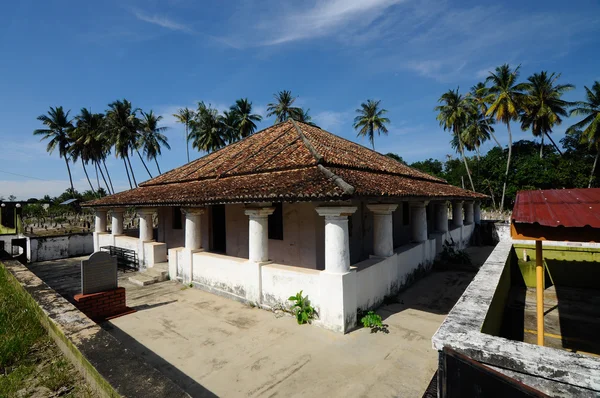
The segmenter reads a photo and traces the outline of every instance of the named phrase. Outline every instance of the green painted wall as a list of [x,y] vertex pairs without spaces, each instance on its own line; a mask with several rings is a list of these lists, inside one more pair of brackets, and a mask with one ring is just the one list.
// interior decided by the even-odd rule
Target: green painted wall
[[[545,267],[545,287],[556,285],[580,288],[587,288],[600,289],[600,249],[596,249],[577,247],[545,247],[543,252]],[[528,287],[535,287],[536,279],[536,266],[535,249],[534,245],[524,245],[518,244],[514,246],[515,251],[519,258],[518,264],[523,283]],[[526,250],[530,260],[526,262],[523,259],[523,250]]]
[[492,335],[499,336],[503,325],[504,313],[511,289],[513,274],[519,274],[517,267],[517,259],[513,248],[510,253],[498,284],[481,329],[481,332]]

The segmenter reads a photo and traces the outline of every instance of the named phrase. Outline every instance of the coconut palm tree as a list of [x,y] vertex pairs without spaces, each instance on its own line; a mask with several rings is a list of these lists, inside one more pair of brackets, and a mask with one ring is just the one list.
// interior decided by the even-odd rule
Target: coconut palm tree
[[581,138],[583,143],[587,143],[589,147],[595,149],[596,153],[591,172],[588,187],[591,188],[596,167],[600,153],[600,81],[595,81],[591,89],[585,86],[586,94],[586,101],[580,101],[575,103],[573,108],[570,113],[570,116],[585,116],[582,120],[567,129],[567,133],[574,133],[578,130],[583,130]]
[[[494,95],[489,92],[489,89],[484,82],[480,82],[475,85],[471,87],[470,91],[467,95],[468,98],[477,109],[485,116],[488,110],[488,105],[493,102]],[[500,143],[496,137],[493,129],[488,129],[491,136],[494,140],[500,149],[504,149]]]
[[[139,128],[139,120],[136,115],[139,109],[133,108],[130,102],[125,99],[115,101],[109,104],[109,108],[106,112],[106,128],[104,133],[115,148],[115,155],[123,160],[130,186],[130,188],[137,187],[137,184],[129,155],[136,148],[137,138],[137,132]],[[133,178],[133,186],[131,181]]]
[[461,137],[465,147],[469,150],[475,150],[478,160],[481,160],[480,148],[483,143],[489,140],[494,131],[492,125],[495,121],[490,117],[488,117],[476,107],[471,107],[470,111],[467,117],[467,122]]
[[295,115],[294,114],[293,119],[312,126],[316,126],[316,124],[312,121],[312,117],[309,112],[310,112],[310,109],[299,108],[299,112]]
[[490,72],[490,76],[486,79],[486,83],[491,83],[489,91],[493,96],[493,101],[486,112],[486,116],[492,116],[498,121],[503,123],[507,126],[508,138],[508,153],[504,183],[500,206],[500,211],[503,211],[504,203],[512,153],[512,135],[510,125],[511,121],[518,120],[524,100],[524,96],[523,92],[526,88],[525,83],[518,83],[519,72],[520,66],[512,70],[508,63],[496,68],[494,72]]
[[276,116],[275,124],[286,121],[287,119],[296,117],[301,111],[301,109],[293,106],[296,99],[289,90],[283,90],[274,95],[276,102],[270,103],[267,106],[267,117]]
[[230,107],[230,113],[232,113],[235,121],[234,127],[237,133],[238,139],[247,137],[254,133],[257,127],[255,122],[259,122],[262,120],[262,116],[252,113],[252,103],[246,97],[241,99],[238,99],[234,105]]
[[456,90],[449,90],[441,96],[438,102],[442,104],[434,108],[438,113],[437,119],[441,127],[446,131],[450,131],[453,135],[453,140],[456,140],[458,149],[466,169],[472,190],[475,191],[474,185],[468,163],[464,153],[464,143],[462,137],[463,131],[467,125],[470,109],[468,101],[459,93],[458,87]]
[[[75,118],[76,122],[75,135],[76,144],[84,146],[85,152],[85,157],[94,164],[98,181],[98,170],[99,170],[105,185],[107,189],[108,193],[114,193],[108,183],[101,166],[100,162],[103,162],[107,155],[105,150],[105,146],[102,137],[104,126],[104,114],[95,114],[86,108],[82,108],[79,114]],[[97,187],[100,188],[99,182]]]
[[543,156],[544,136],[548,137],[558,152],[562,155],[562,153],[550,135],[554,126],[562,124],[562,117],[568,117],[567,108],[573,104],[561,99],[562,95],[575,87],[571,84],[556,84],[556,81],[560,78],[560,74],[553,73],[549,74],[545,71],[534,74],[528,78],[528,82],[525,84],[526,96],[523,105],[523,113],[521,117],[521,128],[524,130],[531,128],[532,132],[535,137],[541,137],[540,156],[540,160]]
[[189,131],[190,127],[195,115],[194,111],[186,107],[184,108],[180,108],[177,113],[172,115],[177,119],[178,123],[185,124],[186,147],[187,159],[188,164],[190,162],[189,151]]
[[385,109],[380,109],[379,107],[381,100],[372,100],[370,99],[365,102],[361,103],[361,107],[356,110],[357,116],[355,117],[353,126],[358,132],[357,136],[367,137],[372,145],[373,150],[375,149],[374,144],[374,137],[376,131],[379,136],[382,133],[387,135],[388,131],[386,124],[390,123],[389,119],[383,116],[388,111]]
[[199,102],[195,117],[191,125],[191,131],[189,138],[192,142],[192,147],[204,151],[211,152],[219,149],[225,146],[228,139],[227,129],[222,116],[219,115],[217,110],[208,105],[203,102]]
[[157,156],[161,155],[161,146],[163,146],[170,150],[167,137],[161,133],[169,129],[166,127],[159,127],[158,124],[164,118],[161,116],[156,116],[151,109],[149,113],[142,112],[142,116],[140,126],[140,134],[138,137],[138,147],[142,148],[148,160],[154,160],[159,174],[162,174],[157,160]]
[[76,127],[71,134],[73,140],[69,148],[70,157],[74,165],[78,160],[81,160],[82,167],[87,180],[90,186],[92,194],[96,197],[96,191],[93,186],[89,177],[86,166],[91,160],[91,154],[90,147],[85,145],[85,137],[83,136],[84,132],[82,131],[78,131]]
[[36,129],[33,134],[42,136],[41,140],[49,139],[47,146],[47,152],[52,153],[57,147],[59,152],[59,157],[64,158],[70,180],[71,192],[75,192],[73,185],[72,177],[69,164],[69,149],[72,142],[71,134],[74,127],[72,121],[69,117],[70,111],[65,112],[61,105],[56,107],[51,107],[47,114],[38,116],[37,120],[41,121],[47,128],[43,129]]

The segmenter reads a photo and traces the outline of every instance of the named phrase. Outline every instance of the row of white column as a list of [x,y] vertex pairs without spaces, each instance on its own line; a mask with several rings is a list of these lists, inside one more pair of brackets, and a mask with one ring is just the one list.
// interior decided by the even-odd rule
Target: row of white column
[[[325,218],[325,271],[332,273],[345,273],[349,271],[350,261],[348,219],[358,208],[351,206],[339,206],[333,207],[316,207],[317,213]],[[263,206],[246,208],[245,213],[249,218],[249,261],[262,264],[269,262],[268,245],[268,218],[275,210],[269,203]],[[397,208],[398,204],[368,204],[367,208],[373,213],[374,226],[373,246],[374,256],[387,257],[394,253],[393,236],[393,221],[392,214]],[[182,208],[185,218],[185,250],[198,251],[202,249],[201,218],[205,208]],[[411,240],[415,242],[423,242],[428,239],[426,201],[410,202]],[[152,241],[153,237],[152,216],[156,210],[151,208],[144,208],[137,211],[139,219],[139,239],[143,242]],[[434,207],[435,225],[436,231],[443,233],[448,231],[448,202],[437,202]],[[480,222],[480,208],[478,202],[466,201],[464,208],[464,224],[470,224]],[[111,210],[112,222],[112,235],[123,235],[123,216],[125,209],[115,207]],[[452,201],[453,223],[455,227],[463,225],[463,201]],[[100,209],[96,211],[95,232],[106,232],[106,210]]]

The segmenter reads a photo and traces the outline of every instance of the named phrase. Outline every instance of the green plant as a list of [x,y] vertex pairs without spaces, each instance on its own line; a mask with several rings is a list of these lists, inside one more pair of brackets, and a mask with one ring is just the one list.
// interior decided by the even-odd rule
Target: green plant
[[294,302],[294,303],[291,309],[297,320],[298,324],[310,323],[314,317],[316,313],[315,309],[311,306],[307,296],[303,297],[302,295],[303,291],[302,290],[294,296],[290,296],[288,300]]
[[468,253],[464,250],[456,249],[454,245],[447,241],[443,244],[443,249],[438,258],[434,267],[439,270],[444,270],[456,268],[462,268],[469,269],[473,268],[472,261]]
[[365,328],[371,328],[371,333],[375,333],[381,331],[385,333],[389,333],[388,328],[387,330],[387,325],[383,324],[381,316],[377,314],[373,311],[369,311],[361,318],[361,322]]

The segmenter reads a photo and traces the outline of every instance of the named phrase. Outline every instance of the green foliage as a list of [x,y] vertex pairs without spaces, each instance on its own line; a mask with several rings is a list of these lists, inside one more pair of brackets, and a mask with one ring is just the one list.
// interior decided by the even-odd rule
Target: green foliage
[[471,270],[473,267],[472,261],[468,253],[464,250],[456,249],[454,244],[447,241],[443,244],[443,249],[435,263],[434,266],[437,270],[460,269],[466,269]]
[[421,161],[416,162],[410,165],[415,168],[429,174],[433,175],[437,177],[445,178],[444,175],[444,164],[440,161],[435,159],[429,158],[429,159]]
[[371,333],[375,333],[380,331],[385,333],[389,333],[388,328],[387,330],[387,325],[383,324],[381,316],[377,314],[373,311],[369,311],[361,317],[361,322],[365,328],[371,328]]
[[354,119],[353,127],[358,132],[357,136],[367,137],[375,150],[374,141],[375,131],[378,135],[382,134],[388,135],[388,130],[386,126],[391,122],[388,118],[383,116],[389,111],[380,107],[381,100],[372,100],[370,99],[365,102],[361,103],[361,107],[355,110],[357,115]]
[[316,313],[315,309],[311,306],[309,301],[308,296],[303,297],[302,295],[303,291],[302,290],[294,296],[290,296],[288,300],[293,302],[292,311],[295,316],[297,320],[298,324],[310,323],[314,317]]
[[392,152],[388,153],[385,156],[389,157],[403,164],[406,164],[402,157],[395,153],[390,153]]

